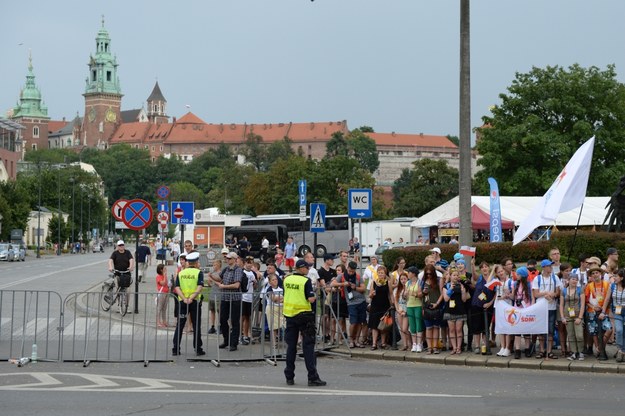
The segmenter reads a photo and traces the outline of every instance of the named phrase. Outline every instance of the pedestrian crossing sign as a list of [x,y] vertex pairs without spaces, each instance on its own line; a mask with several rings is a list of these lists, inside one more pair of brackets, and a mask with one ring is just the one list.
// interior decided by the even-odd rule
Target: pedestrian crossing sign
[[325,232],[326,205],[321,203],[311,203],[310,206],[310,232]]

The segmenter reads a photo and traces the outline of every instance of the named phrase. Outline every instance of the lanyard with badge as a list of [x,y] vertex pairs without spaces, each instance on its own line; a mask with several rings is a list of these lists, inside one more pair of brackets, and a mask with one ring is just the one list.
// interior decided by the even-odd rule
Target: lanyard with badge
[[[615,297],[614,311],[615,315],[621,315],[623,310],[622,308],[623,306],[623,302],[625,294],[625,288],[619,292],[618,289],[617,291],[617,286],[615,286],[614,293],[615,294],[614,299]],[[620,301],[619,298],[619,294],[620,292]]]
[[572,318],[576,316],[575,307],[570,305],[574,305],[579,302],[579,298],[575,295],[577,295],[577,289],[576,286],[572,292],[572,297],[569,293],[567,296],[568,308],[568,316]]

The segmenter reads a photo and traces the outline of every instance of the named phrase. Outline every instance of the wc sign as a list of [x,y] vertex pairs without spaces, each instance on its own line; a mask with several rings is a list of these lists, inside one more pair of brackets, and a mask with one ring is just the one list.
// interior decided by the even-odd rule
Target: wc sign
[[372,189],[348,189],[348,216],[351,218],[372,218]]

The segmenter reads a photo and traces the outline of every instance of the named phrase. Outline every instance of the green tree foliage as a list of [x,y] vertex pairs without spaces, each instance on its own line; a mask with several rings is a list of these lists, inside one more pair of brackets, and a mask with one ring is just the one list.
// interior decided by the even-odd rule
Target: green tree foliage
[[459,138],[457,136],[447,135],[448,140],[457,146],[459,146]]
[[419,217],[454,197],[458,195],[458,170],[449,166],[445,161],[439,160],[424,159],[413,162],[413,169],[404,169],[400,177],[393,185],[394,207],[394,215],[404,217]]
[[592,136],[597,136],[588,188],[588,195],[609,195],[625,172],[625,147],[622,143],[625,136],[625,86],[617,81],[615,68],[611,64],[604,72],[595,67],[583,68],[575,64],[567,69],[560,67],[534,68],[528,73],[517,73],[507,94],[500,94],[502,103],[492,108],[492,116],[483,117],[485,126],[478,130],[481,136],[477,143],[477,150],[482,157],[477,163],[484,168],[475,177],[476,189],[484,193],[488,192],[487,178],[491,176],[498,180],[501,195],[543,195],[575,151]]
[[193,183],[185,181],[180,181],[169,184],[170,194],[170,200],[175,201],[183,201],[194,202],[196,209],[202,209],[207,208],[206,203],[206,196],[204,192]]
[[52,216],[48,222],[48,235],[45,240],[53,244],[58,244],[59,240],[59,221],[60,223],[60,235],[62,244],[70,240],[70,231],[63,217],[56,214]]
[[246,162],[252,165],[259,172],[265,171],[267,167],[267,146],[263,142],[262,136],[252,133],[247,136],[245,143],[241,147],[241,154],[246,157]]
[[[353,157],[361,167],[371,173],[375,172],[379,166],[379,161],[375,141],[364,132],[359,129],[354,129],[346,135],[341,132],[336,132],[332,134],[331,138],[326,145],[326,158],[343,157]],[[373,130],[369,127],[365,126],[365,130]]]
[[275,162],[282,160],[286,160],[295,155],[292,146],[292,140],[285,136],[281,141],[276,141],[270,144],[267,150],[267,163],[268,167],[272,166]]
[[10,233],[11,229],[17,229],[26,230],[27,223],[29,214],[31,209],[30,204],[30,197],[26,189],[18,185],[16,181],[8,181],[6,182],[0,182],[0,214],[2,217],[2,228],[0,231],[0,241],[8,241],[10,238]]

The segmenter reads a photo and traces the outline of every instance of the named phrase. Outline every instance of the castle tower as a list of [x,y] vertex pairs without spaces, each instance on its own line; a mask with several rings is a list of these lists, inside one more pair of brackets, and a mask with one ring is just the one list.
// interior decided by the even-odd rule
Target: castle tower
[[108,33],[104,27],[104,18],[102,18],[102,26],[96,37],[96,50],[95,55],[91,55],[89,62],[89,75],[86,81],[85,96],[85,111],[80,140],[80,144],[84,146],[104,148],[108,147],[109,140],[121,122],[121,103],[122,95],[117,70],[118,65],[115,56],[111,54],[111,41]]
[[33,72],[32,58],[32,54],[29,53],[28,73],[26,77],[26,84],[21,90],[18,104],[14,107],[11,119],[25,127],[25,129],[22,134],[22,138],[24,141],[24,150],[27,151],[48,148],[48,126],[49,120],[47,107],[44,105],[41,94],[35,83],[35,76]]
[[167,102],[162,93],[159,86],[158,81],[157,81],[154,87],[152,92],[147,100],[147,105],[148,107],[147,114],[149,122],[157,124],[163,123],[167,123],[169,121],[166,112],[166,106]]

